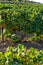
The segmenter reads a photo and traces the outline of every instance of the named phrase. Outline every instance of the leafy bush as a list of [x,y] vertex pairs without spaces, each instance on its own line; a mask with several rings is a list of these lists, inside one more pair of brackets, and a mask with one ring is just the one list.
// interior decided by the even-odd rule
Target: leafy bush
[[[0,4],[1,8],[0,6],[0,10],[2,14],[1,17],[3,14],[4,17],[3,16],[4,19],[1,18],[2,21],[0,22],[1,24],[4,23],[3,26],[4,24],[5,28],[10,29],[8,30],[12,32],[11,33],[15,31],[13,30],[17,30],[22,31],[29,34],[30,33],[37,33],[35,34],[39,35],[43,34],[43,4],[38,4],[36,5],[31,3],[31,5],[29,2],[28,4],[24,5],[26,4],[9,4],[11,5],[7,4]],[[32,7],[31,8],[31,6],[32,6]],[[3,13],[3,12],[4,12],[5,13]]]
[[18,46],[16,48],[12,47],[12,46],[7,48],[6,52],[3,54],[4,53],[0,52],[0,65],[43,65],[43,50],[38,51],[37,49],[31,47],[30,49],[26,49],[26,46],[25,48],[23,44],[18,44]]

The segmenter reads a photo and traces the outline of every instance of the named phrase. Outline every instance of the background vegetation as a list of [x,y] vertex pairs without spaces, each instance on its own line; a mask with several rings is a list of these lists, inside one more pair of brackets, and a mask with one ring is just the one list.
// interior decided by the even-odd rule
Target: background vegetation
[[14,33],[15,30],[21,31],[25,33],[23,34],[31,34],[29,33],[34,34],[36,35],[34,36],[41,36],[43,33],[43,4],[39,4],[35,5],[37,4],[27,3],[29,4],[26,3],[24,4],[0,4],[0,10],[1,14],[0,15],[1,16],[0,20],[1,18],[0,23],[0,27],[2,24],[2,33],[9,35],[10,33],[10,35]]

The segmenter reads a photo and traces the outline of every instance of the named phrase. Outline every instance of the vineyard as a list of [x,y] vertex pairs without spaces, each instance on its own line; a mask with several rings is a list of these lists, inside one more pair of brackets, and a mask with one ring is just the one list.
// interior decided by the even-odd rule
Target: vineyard
[[[5,48],[5,50],[0,52],[0,65],[43,65],[43,4],[33,3],[16,3],[18,4],[14,3],[16,4],[12,3],[0,3],[0,48]],[[34,44],[34,46],[32,45],[31,47],[31,44]]]

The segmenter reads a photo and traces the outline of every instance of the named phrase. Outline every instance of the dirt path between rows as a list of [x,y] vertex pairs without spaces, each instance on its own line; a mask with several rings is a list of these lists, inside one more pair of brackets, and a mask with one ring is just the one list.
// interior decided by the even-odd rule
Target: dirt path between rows
[[0,50],[1,52],[5,52],[8,46],[12,46],[15,47],[19,44],[24,44],[24,46],[28,48],[33,47],[39,49],[37,50],[41,50],[42,49],[43,51],[43,41],[41,41],[38,43],[34,42],[26,41],[15,43],[11,43],[8,41],[7,41],[3,44],[4,43],[0,43]]
[[[37,48],[38,50],[41,50],[42,49],[43,50],[43,41],[41,41],[38,43],[37,42],[30,42],[30,41],[27,41],[23,39],[25,39],[31,37],[31,36],[35,36],[33,34],[29,34],[29,35],[24,35],[25,34],[19,31],[16,31],[14,32],[15,34],[22,36],[22,40],[16,43],[12,43],[10,38],[10,40],[9,39],[5,41],[4,44],[2,42],[0,42],[0,50],[1,52],[5,52],[8,46],[13,46],[13,47],[16,47],[18,44],[24,44],[25,47],[30,48],[31,47]],[[22,41],[23,40],[23,41]]]

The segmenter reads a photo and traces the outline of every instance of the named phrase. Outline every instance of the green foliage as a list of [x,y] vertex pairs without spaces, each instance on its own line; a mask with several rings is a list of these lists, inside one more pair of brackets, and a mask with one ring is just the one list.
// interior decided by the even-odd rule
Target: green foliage
[[[0,11],[2,14],[4,18],[3,20],[1,17],[1,21],[0,24],[2,24],[3,22],[4,28],[5,28],[11,32],[12,33],[14,33],[14,30],[17,30],[22,31],[27,34],[31,33],[34,34],[34,33],[38,35],[36,36],[42,35],[43,33],[43,4],[39,4],[35,5],[37,4],[33,4],[27,3],[29,4],[9,4],[11,5],[7,4],[0,4],[1,8],[0,6]],[[39,39],[37,38],[36,38],[37,40]],[[31,8],[31,6],[32,6],[32,7]],[[6,33],[7,33],[7,32],[6,31]],[[8,31],[8,33],[9,33],[9,32]]]
[[[25,33],[36,33],[36,34],[43,34],[43,12],[42,12],[43,11],[43,4],[40,4],[38,5],[38,4],[37,5],[36,4],[26,4],[26,5],[25,4],[11,4],[9,5],[9,4],[1,4],[1,7],[3,11],[0,12],[4,13],[4,16],[6,14],[6,17],[3,20],[5,20],[3,22],[5,21],[6,28],[12,31],[14,30],[19,30],[22,31],[23,30]],[[5,8],[5,7],[7,7]],[[31,7],[32,6],[32,7]],[[3,8],[4,8],[4,9]],[[7,9],[6,9],[7,8]]]
[[0,65],[43,65],[43,50],[38,51],[37,49],[31,47],[30,49],[25,49],[27,48],[23,46],[25,45],[19,44],[18,45],[16,48],[12,47],[12,46],[7,48],[6,52],[3,54],[4,53],[0,52]]
[[33,36],[27,39],[30,41],[34,41],[39,42],[41,40],[40,36]]
[[14,42],[18,42],[19,41],[19,37],[15,34],[14,33],[11,37],[12,41]]

